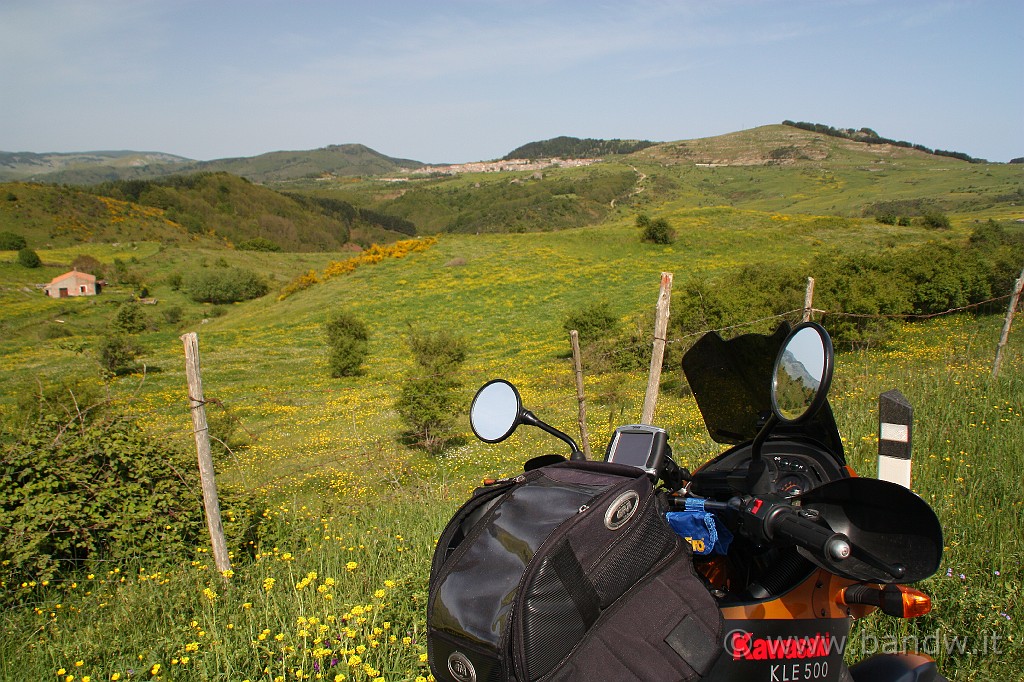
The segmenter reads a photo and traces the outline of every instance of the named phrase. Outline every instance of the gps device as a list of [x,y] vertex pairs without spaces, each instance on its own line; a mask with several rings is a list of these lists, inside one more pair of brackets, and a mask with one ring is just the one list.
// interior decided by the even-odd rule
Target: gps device
[[608,446],[605,461],[632,466],[642,469],[655,478],[661,474],[667,450],[668,433],[663,429],[648,425],[625,425],[616,429]]

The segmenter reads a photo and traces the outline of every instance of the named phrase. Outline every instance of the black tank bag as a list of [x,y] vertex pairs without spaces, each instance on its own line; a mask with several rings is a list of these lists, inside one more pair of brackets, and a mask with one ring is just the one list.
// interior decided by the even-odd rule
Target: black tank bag
[[509,682],[607,680],[623,681],[694,680],[709,670],[721,651],[722,619],[716,604],[693,570],[690,548],[665,522],[661,503],[647,475],[632,467],[596,462],[568,462],[540,468],[478,490],[456,513],[440,537],[432,564],[427,612],[429,664],[438,682]]

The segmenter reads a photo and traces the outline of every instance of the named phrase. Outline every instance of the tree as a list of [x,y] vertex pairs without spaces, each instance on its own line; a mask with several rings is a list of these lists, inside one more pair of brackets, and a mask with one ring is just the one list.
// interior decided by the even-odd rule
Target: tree
[[26,247],[18,251],[18,263],[24,267],[29,268],[37,268],[41,266],[41,260],[35,251]]
[[368,354],[368,333],[366,324],[347,311],[337,311],[330,316],[323,326],[328,346],[328,363],[331,376],[336,378],[357,375]]
[[404,438],[408,444],[427,450],[430,454],[440,454],[455,437],[454,426],[460,407],[460,391],[462,387],[459,371],[467,355],[467,344],[465,339],[445,329],[431,330],[412,328],[407,340],[416,364],[408,373],[403,383],[396,407],[406,427]]
[[86,254],[82,254],[75,257],[71,264],[74,269],[80,272],[92,274],[98,278],[102,278],[104,273],[103,267],[101,262],[93,256]]

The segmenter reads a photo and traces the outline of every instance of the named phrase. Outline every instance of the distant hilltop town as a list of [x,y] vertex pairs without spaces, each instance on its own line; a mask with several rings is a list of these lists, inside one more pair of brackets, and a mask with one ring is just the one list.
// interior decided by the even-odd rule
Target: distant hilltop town
[[546,159],[514,159],[439,166],[425,166],[421,168],[408,171],[408,175],[429,175],[433,174],[450,175],[455,175],[463,173],[487,173],[517,171],[535,171],[555,167],[584,167],[600,162],[600,158],[567,159],[555,158]]

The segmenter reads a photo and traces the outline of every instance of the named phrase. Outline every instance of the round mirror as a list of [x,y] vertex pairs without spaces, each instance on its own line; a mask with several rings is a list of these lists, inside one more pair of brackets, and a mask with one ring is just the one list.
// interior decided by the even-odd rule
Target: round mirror
[[480,440],[490,443],[500,442],[512,434],[520,422],[520,414],[522,410],[521,398],[516,388],[511,383],[497,378],[487,383],[479,389],[473,400],[470,410],[470,420],[473,431]]
[[815,412],[825,400],[832,375],[833,353],[831,341],[826,331],[819,324],[808,322],[795,327],[783,344],[776,361],[771,395],[774,410],[778,418],[785,422],[795,422]]

